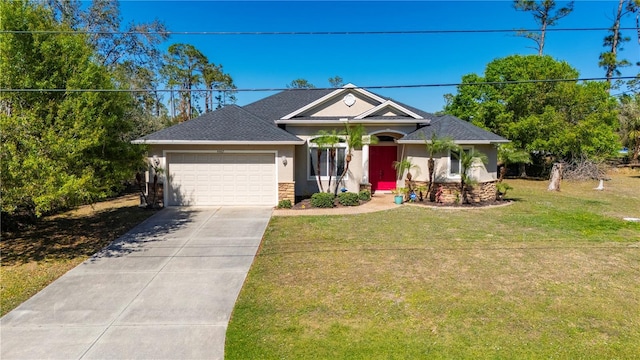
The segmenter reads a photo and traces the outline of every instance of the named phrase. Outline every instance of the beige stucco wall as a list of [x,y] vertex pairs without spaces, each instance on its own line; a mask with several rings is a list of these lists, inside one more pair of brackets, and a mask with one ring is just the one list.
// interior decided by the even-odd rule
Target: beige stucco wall
[[[493,145],[472,145],[475,149],[487,155],[489,162],[485,165],[480,162],[477,163],[478,166],[471,169],[471,177],[480,182],[487,182],[497,179],[497,148]],[[429,157],[425,145],[415,145],[399,145],[399,152],[402,153],[404,147],[405,156],[411,160],[413,164],[418,166],[417,170],[412,171],[414,181],[428,181],[428,161]],[[434,181],[442,183],[451,182],[458,182],[460,178],[448,177],[449,165],[449,153],[441,153],[434,156],[435,164]]]
[[308,112],[310,116],[326,117],[334,117],[338,118],[343,117],[354,117],[361,114],[378,105],[378,103],[374,103],[369,99],[362,97],[359,93],[350,91],[352,92],[348,92],[354,95],[356,99],[355,103],[350,107],[345,104],[342,100],[348,93],[343,93],[338,97],[318,106],[318,107],[311,109]]

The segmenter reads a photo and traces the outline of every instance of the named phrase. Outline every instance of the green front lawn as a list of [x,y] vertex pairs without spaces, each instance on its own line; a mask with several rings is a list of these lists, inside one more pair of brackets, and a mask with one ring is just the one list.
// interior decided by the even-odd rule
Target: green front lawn
[[405,205],[389,211],[351,216],[272,217],[261,248],[236,305],[227,334],[226,355],[227,359],[312,359],[505,358],[622,359],[637,358],[640,353],[640,223],[624,222],[622,217],[640,217],[640,172],[612,176],[602,192],[593,191],[598,182],[574,183],[564,181],[560,193],[547,192],[547,181],[508,180],[514,188],[507,196],[516,202],[506,207],[471,210],[434,209]]

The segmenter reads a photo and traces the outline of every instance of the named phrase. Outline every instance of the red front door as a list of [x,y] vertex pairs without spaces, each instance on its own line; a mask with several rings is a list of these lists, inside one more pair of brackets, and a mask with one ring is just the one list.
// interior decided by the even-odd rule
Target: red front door
[[372,187],[372,191],[381,190],[390,190],[396,188],[396,172],[393,166],[393,162],[397,160],[397,146],[371,146],[369,150],[369,176]]

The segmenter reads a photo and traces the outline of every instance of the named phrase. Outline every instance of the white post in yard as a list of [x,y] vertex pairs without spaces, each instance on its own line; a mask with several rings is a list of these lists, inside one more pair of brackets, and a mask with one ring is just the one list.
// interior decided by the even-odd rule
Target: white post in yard
[[604,180],[602,179],[600,179],[598,187],[594,188],[594,190],[598,190],[600,191],[604,190]]

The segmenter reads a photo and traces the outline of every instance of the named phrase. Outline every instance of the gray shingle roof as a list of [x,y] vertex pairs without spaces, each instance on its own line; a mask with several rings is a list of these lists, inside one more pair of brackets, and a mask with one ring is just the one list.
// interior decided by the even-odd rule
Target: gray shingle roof
[[259,114],[263,119],[267,119],[272,121],[278,119],[315,101],[334,91],[333,89],[292,89],[286,90],[244,106],[244,109],[255,114]]
[[[143,137],[134,141],[135,143],[172,142],[231,142],[246,143],[259,142],[290,143],[303,143],[301,139],[277,126],[274,121],[279,119],[331,93],[334,89],[293,89],[280,92],[242,107],[231,105],[177,125],[159,131]],[[504,138],[450,115],[438,116],[394,100],[397,104],[423,117],[428,125],[421,128],[403,137],[399,142],[410,141],[423,141],[431,138],[434,132],[439,137],[450,137],[456,141],[483,142],[487,143],[508,142]],[[402,120],[407,118],[397,117],[385,117],[373,116],[368,120]],[[312,119],[304,117],[295,120]],[[312,120],[322,120],[315,116]]]
[[440,138],[449,137],[455,141],[482,142],[492,143],[509,142],[504,138],[451,115],[444,115],[432,118],[431,123],[403,137],[400,141],[424,141],[424,139],[431,139],[433,134]]
[[191,141],[230,142],[234,141],[241,142],[303,142],[299,138],[279,128],[271,122],[267,121],[236,105],[230,105],[223,108],[148,135],[136,140],[136,142],[181,141]]

